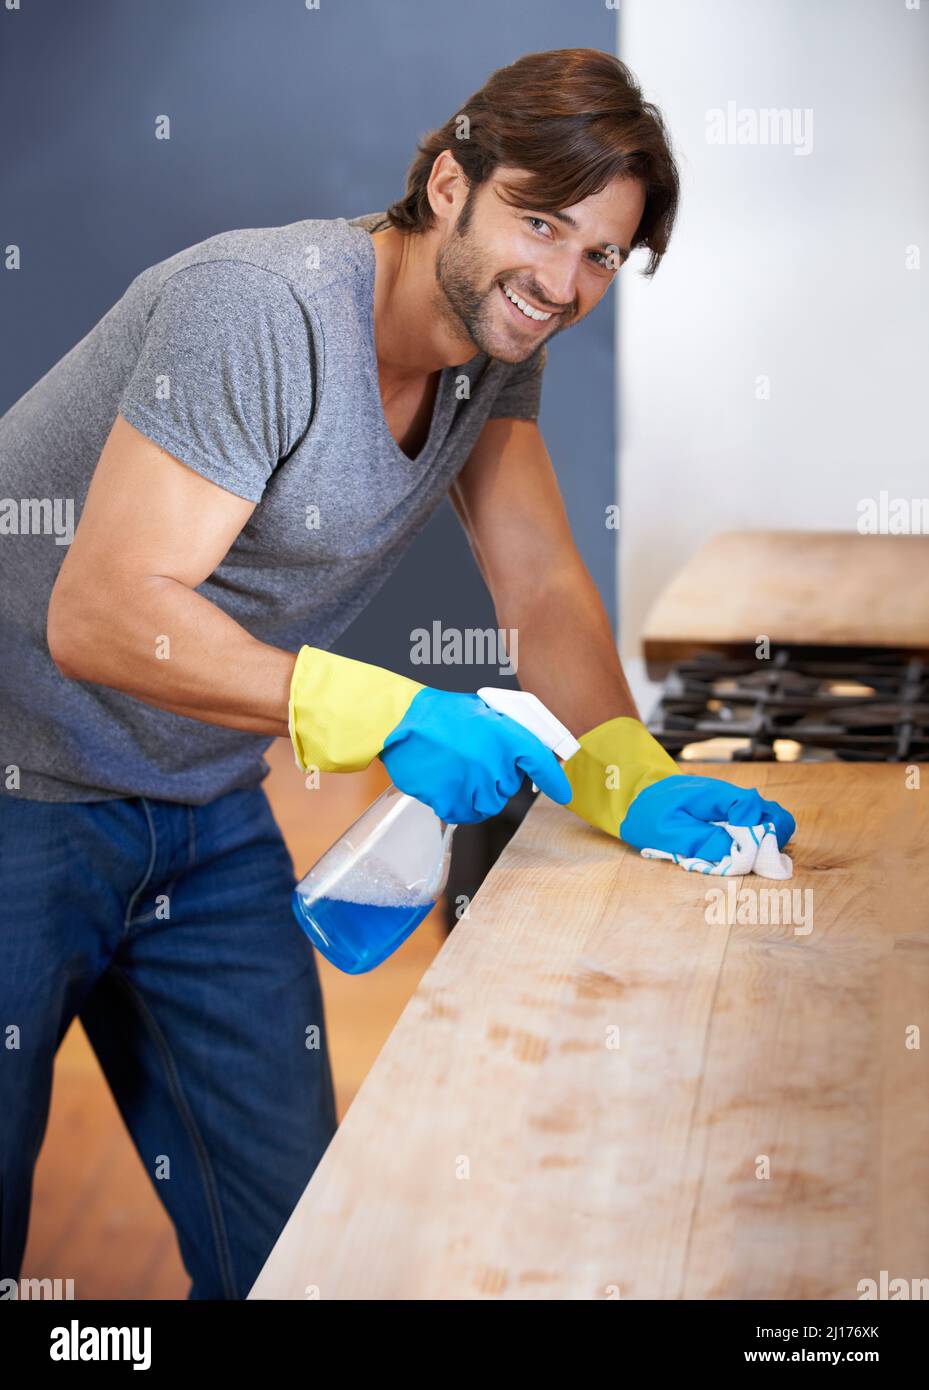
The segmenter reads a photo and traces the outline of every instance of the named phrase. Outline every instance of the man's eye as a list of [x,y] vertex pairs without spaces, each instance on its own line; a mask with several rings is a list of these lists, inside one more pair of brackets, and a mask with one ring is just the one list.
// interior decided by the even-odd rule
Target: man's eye
[[525,219],[531,224],[538,224],[539,227],[547,227],[550,225],[545,220],[538,217],[530,216]]

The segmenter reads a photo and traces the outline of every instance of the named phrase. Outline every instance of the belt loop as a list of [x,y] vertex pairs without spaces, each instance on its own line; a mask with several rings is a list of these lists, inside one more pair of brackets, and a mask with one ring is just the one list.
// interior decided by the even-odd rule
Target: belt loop
[[188,832],[189,846],[188,867],[192,867],[196,859],[196,817],[195,813],[196,809],[192,804],[188,803],[187,806]]

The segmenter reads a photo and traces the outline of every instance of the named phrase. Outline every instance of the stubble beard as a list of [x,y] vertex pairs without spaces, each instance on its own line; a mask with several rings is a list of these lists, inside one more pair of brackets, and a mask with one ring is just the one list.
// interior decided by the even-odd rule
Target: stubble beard
[[[500,293],[495,280],[488,291],[478,287],[483,282],[483,259],[477,240],[468,229],[470,222],[463,211],[455,227],[437,255],[435,269],[436,280],[435,311],[455,336],[466,335],[478,351],[507,362],[523,362],[536,350],[539,342],[531,343],[523,350],[493,330],[494,298]],[[467,230],[460,230],[463,220]],[[502,355],[517,352],[518,356]]]

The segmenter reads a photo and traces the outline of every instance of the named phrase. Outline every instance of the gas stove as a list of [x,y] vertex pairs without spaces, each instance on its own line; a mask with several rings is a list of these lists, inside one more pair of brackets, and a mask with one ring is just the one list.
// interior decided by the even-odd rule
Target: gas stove
[[920,762],[929,760],[929,660],[906,651],[884,648],[781,645],[766,660],[701,651],[671,667],[647,728],[672,755],[680,761]]

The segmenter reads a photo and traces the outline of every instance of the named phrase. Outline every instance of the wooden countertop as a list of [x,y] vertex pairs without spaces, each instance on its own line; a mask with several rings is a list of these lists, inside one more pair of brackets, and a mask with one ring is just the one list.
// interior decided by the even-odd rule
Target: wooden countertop
[[[925,1277],[929,1263],[929,765],[920,768],[924,790],[908,790],[902,765],[696,764],[692,770],[760,789],[795,812],[793,880],[709,879],[639,855],[540,797],[404,1011],[252,1289],[255,1298],[391,1299],[808,1298],[858,1299],[861,1279]],[[759,920],[776,902],[794,908],[793,926]],[[908,1029],[927,1033],[918,1051]]]
[[751,650],[763,634],[776,644],[897,647],[923,655],[929,654],[929,535],[861,535],[856,532],[743,531],[722,533],[707,541],[674,576],[649,610],[641,639],[647,670],[654,680],[664,676],[670,665],[702,649],[734,654]]

